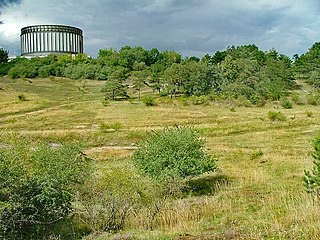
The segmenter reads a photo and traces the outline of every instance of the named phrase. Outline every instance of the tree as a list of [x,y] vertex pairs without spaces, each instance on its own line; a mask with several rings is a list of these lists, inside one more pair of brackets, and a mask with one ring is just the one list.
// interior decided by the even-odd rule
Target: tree
[[188,68],[184,65],[176,63],[173,63],[171,66],[166,69],[163,75],[163,81],[166,87],[167,93],[171,94],[171,99],[174,95],[178,94],[182,94],[184,86],[187,80],[190,75],[190,72]]
[[115,70],[109,75],[105,85],[101,91],[101,92],[105,93],[105,99],[110,99],[114,100],[117,98],[128,98],[127,91],[127,85],[124,84],[124,79],[123,79],[125,76],[124,69],[120,68]]
[[129,79],[132,80],[133,85],[134,89],[138,91],[138,98],[140,101],[141,90],[143,87],[147,85],[146,80],[148,76],[148,72],[147,70],[143,70],[141,71],[132,71],[130,75]]
[[204,141],[198,138],[195,131],[193,129],[185,127],[174,127],[172,128],[166,128],[160,131],[150,133],[149,135],[136,151],[133,156],[133,160],[136,167],[137,167],[145,174],[159,181],[165,181],[172,178],[184,179],[185,178],[195,176],[207,172],[214,171],[216,168],[215,160],[204,151]]
[[314,139],[313,143],[314,151],[312,155],[313,159],[314,166],[312,170],[313,171],[305,171],[304,182],[304,184],[308,193],[311,193],[318,197],[320,196],[320,135]]
[[310,74],[310,76],[307,82],[311,85],[316,88],[320,88],[320,70],[314,70],[316,71],[312,71]]
[[0,64],[5,63],[7,63],[9,59],[8,55],[8,51],[2,48],[0,48]]

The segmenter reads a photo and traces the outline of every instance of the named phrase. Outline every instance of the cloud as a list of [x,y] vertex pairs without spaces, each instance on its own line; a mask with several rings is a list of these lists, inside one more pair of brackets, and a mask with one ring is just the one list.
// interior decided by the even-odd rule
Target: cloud
[[[5,8],[3,7],[8,7],[14,4],[18,4],[22,1],[20,0],[0,0],[0,9]],[[0,21],[0,25],[4,23],[1,19]],[[0,12],[0,17],[1,15],[1,10]]]
[[[207,53],[212,54],[218,50],[222,50],[231,45],[255,44],[265,51],[274,48],[281,52],[290,56],[296,53],[303,53],[315,42],[320,39],[318,28],[320,21],[320,2],[316,0],[303,1],[299,0],[231,0],[227,1],[213,0],[81,0],[70,0],[66,1],[60,0],[24,0],[20,1],[1,1],[1,19],[4,23],[0,29],[0,42],[13,45],[19,47],[19,36],[21,27],[36,24],[64,24],[79,27],[84,30],[85,51],[94,57],[101,48],[119,48],[125,45],[140,46],[150,49],[154,47],[161,50],[170,49],[180,52],[184,55],[195,55],[200,57]],[[9,50],[19,52],[18,48]]]
[[9,6],[13,4],[16,4],[21,2],[21,0],[0,0],[0,8]]

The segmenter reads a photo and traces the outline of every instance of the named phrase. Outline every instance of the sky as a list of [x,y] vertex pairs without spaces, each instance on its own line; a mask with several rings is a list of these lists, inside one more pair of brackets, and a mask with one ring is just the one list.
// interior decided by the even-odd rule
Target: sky
[[194,56],[201,57],[207,54],[213,55],[217,51],[221,51],[232,45],[237,46],[249,44],[254,44],[264,51],[275,49],[279,52],[291,57],[295,54],[303,54],[316,42],[320,41],[320,0],[315,0],[0,0],[0,47],[7,49],[11,55],[20,55],[20,31],[22,27],[41,24],[58,24],[69,25],[81,28],[84,33],[84,50],[88,55],[96,57],[100,49],[114,48],[119,50],[122,46],[141,46],[147,49],[157,48],[161,50],[174,50],[185,56]]

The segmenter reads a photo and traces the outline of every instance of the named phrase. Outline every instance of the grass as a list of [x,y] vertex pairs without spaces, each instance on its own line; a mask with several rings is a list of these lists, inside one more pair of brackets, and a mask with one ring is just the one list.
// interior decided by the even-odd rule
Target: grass
[[[81,82],[67,79],[33,79],[32,83],[19,79],[13,80],[3,77],[0,81],[0,87],[4,89],[0,94],[0,147],[13,133],[36,142],[44,141],[57,142],[76,142],[81,144],[88,155],[96,159],[97,168],[110,168],[130,164],[130,157],[135,148],[145,136],[147,132],[176,124],[194,127],[207,142],[206,147],[208,152],[217,157],[219,169],[217,175],[204,177],[205,184],[210,189],[211,180],[213,192],[209,194],[202,194],[200,189],[199,194],[189,195],[183,198],[167,203],[156,216],[153,230],[148,230],[148,219],[144,210],[130,216],[123,232],[116,234],[108,233],[87,237],[87,239],[309,239],[319,239],[320,204],[315,204],[312,198],[305,193],[302,181],[304,170],[312,168],[311,151],[311,140],[319,131],[320,110],[318,106],[308,105],[294,105],[292,109],[281,109],[281,113],[287,118],[283,121],[273,121],[268,117],[268,112],[278,112],[278,105],[269,103],[263,107],[237,107],[236,111],[230,111],[229,103],[219,102],[210,102],[204,105],[187,105],[178,100],[157,101],[157,105],[148,107],[140,101],[131,102],[127,101],[109,102],[105,107],[102,103],[103,97],[100,91],[104,83],[100,81],[86,81],[86,91],[80,91]],[[223,176],[229,181],[223,181],[216,187],[218,176]],[[28,101],[19,101],[18,97],[22,93]]]

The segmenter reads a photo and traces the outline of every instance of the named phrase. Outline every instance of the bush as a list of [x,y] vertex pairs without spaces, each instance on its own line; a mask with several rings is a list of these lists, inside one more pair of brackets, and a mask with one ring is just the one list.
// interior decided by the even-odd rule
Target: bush
[[101,122],[99,126],[99,127],[102,133],[103,132],[116,131],[120,129],[121,129],[122,126],[121,123],[117,122],[108,124],[108,123]]
[[23,94],[19,94],[18,97],[19,101],[28,101],[27,97]]
[[159,181],[165,181],[169,179],[176,179],[174,178],[182,179],[191,176],[199,175],[206,172],[213,171],[217,168],[214,159],[205,152],[203,148],[204,146],[204,141],[198,138],[194,130],[190,128],[182,127],[173,127],[171,128],[166,128],[160,131],[150,133],[146,140],[141,145],[139,149],[133,154],[133,161],[138,168],[147,175]]
[[310,193],[314,194],[317,198],[318,197],[320,196],[320,135],[318,136],[317,136],[313,142],[314,150],[313,154],[312,154],[314,166],[311,172],[309,171],[305,171],[304,182],[307,192]]
[[190,97],[190,100],[193,105],[208,105],[208,98],[205,96],[194,96],[194,95]]
[[307,96],[307,103],[310,105],[317,106],[319,103],[319,97],[315,95],[310,94],[308,95]]
[[305,103],[303,100],[299,95],[300,94],[292,94],[292,100],[295,104],[300,105],[304,105]]
[[279,112],[270,111],[268,114],[269,119],[273,121],[284,121],[286,120],[286,116],[283,113]]
[[89,160],[82,154],[81,154],[78,147],[73,145],[53,147],[44,144],[39,146],[33,147],[21,142],[17,145],[6,148],[0,149],[0,239],[46,239],[61,232],[55,227],[67,224],[60,224],[68,220],[68,215],[71,211],[71,202],[75,191],[78,184],[83,183],[88,174]]
[[313,112],[309,111],[307,111],[305,112],[308,117],[313,117]]
[[142,99],[143,103],[147,106],[155,106],[156,105],[155,101],[152,97],[148,96],[149,97],[146,97]]
[[281,106],[286,109],[291,109],[293,106],[292,102],[288,99],[287,98],[283,98],[282,100],[281,98]]
[[105,231],[116,232],[123,229],[130,215],[138,210],[149,201],[152,201],[152,197],[149,194],[149,190],[152,191],[151,184],[143,179],[137,172],[137,170],[130,164],[126,164],[119,166],[114,166],[104,169],[98,169],[102,174],[97,174],[85,185],[83,185],[82,191],[80,191],[75,202],[75,220],[80,222],[93,233]]

